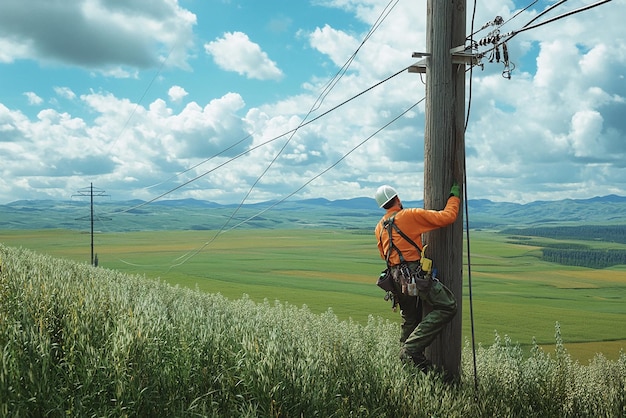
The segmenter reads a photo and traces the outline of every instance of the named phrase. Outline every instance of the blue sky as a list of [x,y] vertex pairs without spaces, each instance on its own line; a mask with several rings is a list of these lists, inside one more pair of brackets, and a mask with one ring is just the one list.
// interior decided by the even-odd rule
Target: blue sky
[[[417,200],[423,198],[423,103],[373,137],[380,128],[424,97],[424,85],[419,76],[406,71],[314,122],[266,144],[416,62],[411,53],[426,50],[426,3],[404,0],[281,0],[262,2],[255,0],[2,0],[0,8],[0,204],[23,199],[67,199],[91,183],[107,192],[113,200],[152,199],[176,188],[163,199],[196,198],[224,203],[255,202],[275,199],[324,197],[332,200],[373,195],[379,184],[393,184],[404,199]],[[626,26],[622,23],[626,0],[614,0],[601,6],[516,35],[507,45],[515,67],[510,80],[502,78],[503,64],[481,60],[485,67],[473,69],[471,114],[466,134],[469,199],[521,202],[626,194]],[[508,20],[532,2],[489,0],[477,4],[475,28],[500,16]],[[554,2],[538,1],[500,28],[502,33],[518,29]],[[537,22],[594,2],[569,0]],[[359,48],[346,73],[328,91],[327,84]],[[376,21],[378,29],[358,48]],[[468,34],[473,3],[468,1]],[[491,27],[475,35],[478,40],[495,27]]]

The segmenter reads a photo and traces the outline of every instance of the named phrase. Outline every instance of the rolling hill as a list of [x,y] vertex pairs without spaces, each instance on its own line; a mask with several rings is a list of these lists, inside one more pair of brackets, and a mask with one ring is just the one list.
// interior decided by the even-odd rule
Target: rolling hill
[[[342,228],[371,230],[384,212],[376,207],[374,199],[364,197],[331,201],[323,198],[279,202],[273,201],[241,205],[223,205],[212,202],[192,199],[166,200],[148,203],[139,200],[125,201],[102,201],[94,203],[94,229],[100,231],[209,230],[239,228]],[[469,200],[468,205],[470,228],[499,229],[514,227],[578,225],[617,225],[626,223],[626,197],[611,195],[580,200],[540,201],[523,204],[485,200]],[[0,229],[56,229],[89,230],[91,217],[90,205],[87,201],[21,200],[0,206]],[[405,207],[423,207],[423,201],[405,202]]]

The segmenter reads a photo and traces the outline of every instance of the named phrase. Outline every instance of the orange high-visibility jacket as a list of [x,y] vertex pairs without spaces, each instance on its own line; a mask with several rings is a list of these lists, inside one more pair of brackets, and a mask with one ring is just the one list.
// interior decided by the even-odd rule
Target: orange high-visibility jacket
[[[387,211],[375,228],[375,232],[378,242],[378,247],[381,257],[386,260],[387,252],[390,248],[389,241],[389,236],[383,225],[384,221],[395,214],[394,222],[402,232],[410,238],[418,245],[420,249],[423,247],[421,235],[426,232],[452,224],[456,220],[460,204],[460,199],[452,195],[448,200],[445,208],[440,211],[417,208],[413,208],[401,209],[400,205],[396,205],[387,210]],[[392,230],[392,236],[393,244],[401,251],[405,261],[415,261],[421,258],[420,254],[415,247],[402,237],[394,230]],[[392,250],[389,260],[389,265],[392,266],[400,264],[400,258],[396,250]]]

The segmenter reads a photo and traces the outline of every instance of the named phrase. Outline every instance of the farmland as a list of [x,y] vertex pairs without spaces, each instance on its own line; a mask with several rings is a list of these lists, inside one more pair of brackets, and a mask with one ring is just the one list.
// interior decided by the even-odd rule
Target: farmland
[[466,343],[457,380],[437,370],[424,374],[398,360],[397,322],[369,317],[365,324],[339,318],[332,312],[314,313],[307,308],[280,302],[254,303],[248,296],[232,301],[219,294],[196,291],[138,275],[131,275],[0,244],[3,267],[0,273],[0,342],[3,354],[0,366],[0,416],[111,416],[252,417],[268,416],[379,417],[516,417],[557,416],[566,418],[623,416],[626,409],[626,353],[613,361],[597,354],[585,366],[574,360],[563,346],[559,325],[555,327],[554,353],[548,353],[534,344],[527,354],[507,336],[496,335],[492,345],[477,347],[472,368],[472,350]]
[[[254,301],[278,301],[308,308],[315,313],[324,313],[330,308],[337,317],[366,324],[369,315],[399,322],[399,314],[391,311],[389,304],[382,299],[383,293],[374,283],[384,263],[379,259],[372,234],[361,230],[287,229],[238,229],[219,235],[214,231],[176,231],[112,232],[95,234],[94,244],[100,267],[135,274],[208,293],[219,293],[230,299],[240,299],[244,294]],[[575,359],[586,362],[598,351],[615,360],[626,346],[626,328],[617,325],[626,321],[626,269],[623,265],[600,270],[567,266],[541,261],[541,246],[547,239],[543,238],[534,245],[532,240],[520,244],[509,236],[490,231],[473,231],[471,235],[471,266],[476,341],[485,346],[493,343],[495,334],[505,335],[528,352],[533,340],[549,351],[555,344],[555,323],[559,323],[565,348]],[[22,247],[57,257],[88,263],[90,259],[90,236],[73,230],[7,230],[0,232],[0,242],[13,247]],[[470,339],[468,265],[464,268],[463,339]],[[624,244],[613,244],[614,248],[625,249]]]

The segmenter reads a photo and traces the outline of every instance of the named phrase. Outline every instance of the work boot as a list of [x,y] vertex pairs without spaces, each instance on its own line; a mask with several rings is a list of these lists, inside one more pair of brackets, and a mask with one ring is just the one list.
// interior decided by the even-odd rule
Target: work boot
[[400,359],[403,363],[412,365],[418,368],[421,372],[426,373],[433,370],[433,366],[432,362],[425,357],[423,353],[414,354],[408,353],[404,347],[400,350]]

